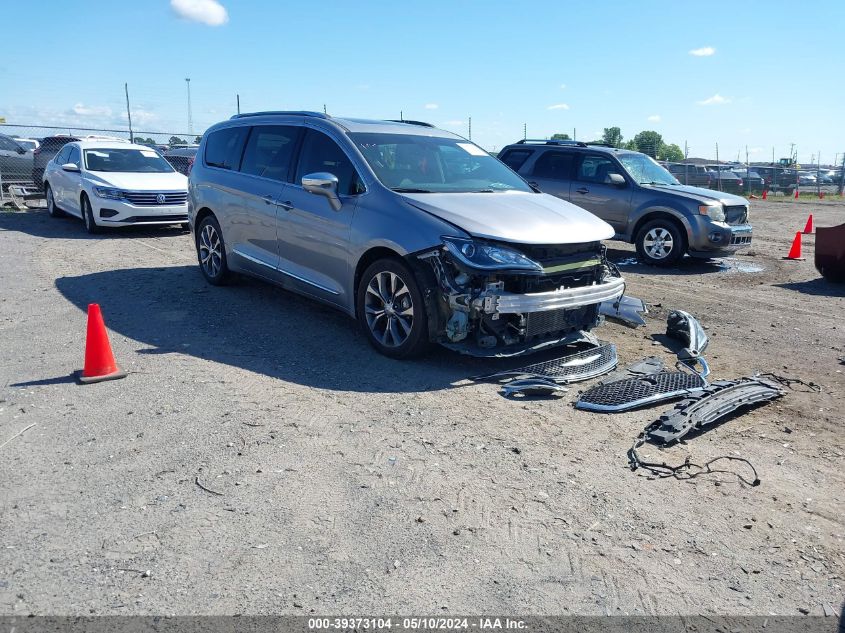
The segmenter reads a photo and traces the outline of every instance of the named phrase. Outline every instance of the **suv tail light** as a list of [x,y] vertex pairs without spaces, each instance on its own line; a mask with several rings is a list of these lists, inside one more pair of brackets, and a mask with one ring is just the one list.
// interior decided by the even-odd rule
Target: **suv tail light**
[[743,179],[740,178],[738,183],[739,187],[742,187],[743,185]]
[[195,157],[190,157],[188,160],[187,172],[189,175],[191,171],[195,160]]
[[41,152],[42,146],[40,145],[33,150],[33,155],[36,155],[40,153]]

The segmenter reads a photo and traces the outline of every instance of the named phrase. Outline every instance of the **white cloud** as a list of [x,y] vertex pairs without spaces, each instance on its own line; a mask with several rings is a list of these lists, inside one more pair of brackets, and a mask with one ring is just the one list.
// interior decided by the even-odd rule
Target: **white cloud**
[[708,46],[690,50],[689,53],[690,55],[698,57],[706,57],[714,55],[716,51],[715,48]]
[[657,123],[661,121],[661,119],[660,115],[655,115],[648,116],[647,119],[648,121]]
[[103,106],[87,106],[81,103],[76,103],[71,110],[72,113],[80,116],[93,117],[111,117],[112,113],[111,107]]
[[[133,125],[134,127],[158,121],[158,115],[154,112],[147,110],[142,107],[137,107],[133,106],[131,110],[131,114]],[[122,112],[120,117],[123,121],[127,121],[128,117],[126,112]]]
[[439,105],[436,103],[429,103],[425,104],[424,108],[428,110],[435,110],[439,108]]
[[449,120],[442,123],[444,124],[442,125],[456,127],[457,126],[463,126],[467,123],[466,122],[462,120]]
[[228,14],[226,9],[216,0],[171,0],[170,4],[173,11],[181,17],[188,20],[198,22],[210,26],[220,26],[228,22]]
[[566,84],[561,84],[560,87],[560,89],[566,89]]
[[568,110],[570,109],[568,104],[564,103],[558,103],[560,104],[555,104],[547,107],[548,110]]
[[706,99],[697,102],[698,105],[706,106],[711,105],[721,105],[731,103],[731,99],[729,98],[723,97],[717,93],[712,96]]

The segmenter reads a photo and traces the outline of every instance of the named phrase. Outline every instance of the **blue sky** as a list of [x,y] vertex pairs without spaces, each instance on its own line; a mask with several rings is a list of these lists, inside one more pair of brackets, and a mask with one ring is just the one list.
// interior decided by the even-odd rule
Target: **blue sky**
[[845,151],[844,2],[660,2],[512,2],[463,0],[418,2],[292,2],[259,0],[85,0],[73,2],[5,1],[4,24],[14,25],[22,42],[4,47],[0,62],[0,113],[9,123],[125,127],[124,81],[129,83],[135,130],[188,132],[185,76],[191,78],[194,132],[235,113],[235,95],[240,93],[242,110],[328,108],[329,114],[361,117],[422,119],[465,135],[472,116],[473,140],[492,150],[521,138],[524,123],[531,138],[566,132],[586,141],[599,136],[603,127],[620,126],[626,139],[647,128],[660,132],[666,141],[690,146],[690,155],[712,157],[719,142],[720,158],[745,158],[746,145],[753,161],[785,156],[795,142],[802,163],[819,153],[826,164]]

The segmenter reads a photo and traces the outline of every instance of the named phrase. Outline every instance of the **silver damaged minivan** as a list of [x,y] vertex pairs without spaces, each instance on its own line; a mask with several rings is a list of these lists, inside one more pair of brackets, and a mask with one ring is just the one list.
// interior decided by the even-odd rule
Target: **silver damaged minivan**
[[312,112],[263,112],[238,115],[207,130],[189,176],[188,211],[202,273],[212,285],[224,284],[233,272],[259,277],[342,310],[358,320],[367,338],[378,351],[395,359],[415,356],[433,341],[464,353],[482,356],[516,355],[576,341],[599,322],[598,303],[620,297],[625,281],[606,259],[602,241],[614,235],[610,225],[575,205],[533,190],[523,179],[471,141],[421,122],[342,119]]

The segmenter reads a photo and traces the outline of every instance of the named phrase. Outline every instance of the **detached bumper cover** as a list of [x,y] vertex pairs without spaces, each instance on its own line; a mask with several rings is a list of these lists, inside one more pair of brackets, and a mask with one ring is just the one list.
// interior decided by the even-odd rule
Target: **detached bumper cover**
[[504,292],[489,296],[485,300],[484,311],[490,314],[498,313],[503,314],[520,314],[553,310],[567,309],[600,303],[609,300],[614,300],[623,294],[625,286],[624,277],[613,277],[602,283],[589,286],[567,289],[560,289],[549,292],[529,294],[519,294]]

